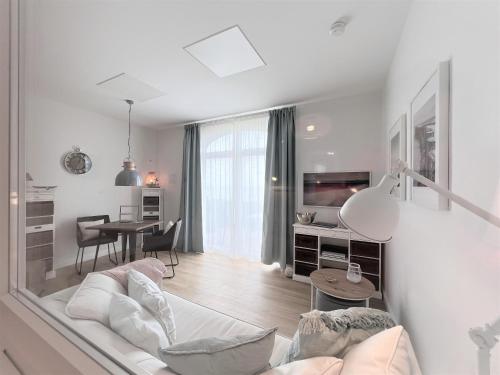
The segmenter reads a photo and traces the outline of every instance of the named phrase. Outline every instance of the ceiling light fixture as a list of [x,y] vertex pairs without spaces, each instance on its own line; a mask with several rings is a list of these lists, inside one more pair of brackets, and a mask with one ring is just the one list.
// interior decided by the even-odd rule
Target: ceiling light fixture
[[315,125],[310,124],[312,125],[307,125],[306,130],[306,131],[311,132],[313,132],[315,129]]
[[347,24],[348,20],[347,17],[341,17],[331,25],[329,32],[331,36],[340,36],[344,34]]
[[131,112],[134,101],[129,99],[124,100],[129,106],[128,129],[128,156],[123,162],[123,170],[118,173],[115,179],[115,186],[141,186],[142,182],[141,177],[137,171],[134,162],[131,158],[131,147],[130,143],[131,135]]

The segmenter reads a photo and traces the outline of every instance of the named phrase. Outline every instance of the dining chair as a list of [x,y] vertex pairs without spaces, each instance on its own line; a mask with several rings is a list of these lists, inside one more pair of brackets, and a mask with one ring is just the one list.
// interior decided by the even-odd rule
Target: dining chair
[[[182,225],[182,221],[180,218],[165,232],[159,231],[149,236],[145,236],[143,240],[143,257],[145,257],[149,251],[151,257],[154,252],[157,259],[158,257],[158,252],[167,251],[170,257],[170,263],[164,265],[172,268],[172,275],[164,278],[173,278],[175,275],[175,268],[179,263],[178,254],[177,256],[176,248],[180,231]],[[176,260],[174,264],[172,253],[174,253]]]
[[[95,216],[78,217],[76,221],[76,227],[78,250],[75,265],[78,274],[81,274],[85,248],[91,246],[96,246],[95,254],[92,272],[95,271],[96,264],[100,246],[107,244],[108,250],[108,257],[111,263],[118,265],[115,243],[118,239],[118,233],[106,233],[96,230],[91,230],[95,233],[95,237],[84,239],[85,236],[79,223],[93,222],[102,220],[105,223],[109,223],[110,219],[109,215],[97,215]],[[113,245],[115,260],[111,259],[110,244]],[[81,250],[80,266],[78,269],[78,260],[80,253]]]

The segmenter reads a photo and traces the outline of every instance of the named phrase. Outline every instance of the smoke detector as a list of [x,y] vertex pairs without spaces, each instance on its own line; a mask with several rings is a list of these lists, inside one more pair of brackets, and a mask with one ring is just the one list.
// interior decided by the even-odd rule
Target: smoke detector
[[329,32],[331,36],[341,36],[345,31],[345,29],[347,25],[347,21],[348,21],[346,17],[341,17],[343,18],[340,18],[331,25]]

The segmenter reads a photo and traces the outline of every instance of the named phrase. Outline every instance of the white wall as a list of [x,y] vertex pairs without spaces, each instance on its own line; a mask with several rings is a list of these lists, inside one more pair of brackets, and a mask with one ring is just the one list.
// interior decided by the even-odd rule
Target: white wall
[[[121,187],[114,186],[115,175],[121,170],[122,161],[127,155],[127,142],[128,124],[123,122],[47,99],[34,98],[29,105],[26,133],[26,160],[27,170],[33,177],[35,185],[58,185],[56,192],[55,217],[56,230],[54,260],[54,267],[59,268],[74,263],[77,251],[75,222],[77,217],[104,214],[108,214],[117,221],[120,205],[139,204],[139,188]],[[135,160],[139,171],[144,175],[151,169],[156,169],[156,130],[140,127],[132,127],[132,156]],[[71,151],[73,145],[77,145],[92,158],[93,166],[89,173],[82,175],[72,175],[62,167],[61,159],[66,152]],[[92,258],[94,254],[94,248],[87,248],[84,260]],[[107,256],[107,250],[103,248],[99,254]],[[124,104],[124,112],[128,108]]]
[[[377,184],[384,172],[384,151],[382,147],[381,136],[382,127],[381,118],[381,93],[375,92],[366,94],[301,105],[297,106],[296,115],[296,173],[297,195],[297,211],[317,212],[316,221],[337,222],[338,209],[332,208],[303,206],[303,173],[308,172],[372,171],[372,184]],[[309,133],[306,129],[308,125],[314,125],[315,130]],[[328,155],[331,151],[335,155]]]
[[[411,334],[424,374],[473,374],[476,370],[475,346],[467,335],[468,329],[491,321],[500,314],[500,231],[456,205],[449,211],[434,211],[406,202],[401,204],[401,218],[398,229],[387,249],[386,280],[385,290],[390,309]],[[500,169],[499,76],[499,11],[497,3],[477,1],[461,2],[444,1],[424,2],[417,1],[413,4],[388,76],[385,90],[384,123],[388,130],[401,114],[407,111],[412,99],[441,61],[451,59],[451,190],[500,216]],[[500,374],[500,346],[497,346],[492,356],[493,366],[492,373]]]

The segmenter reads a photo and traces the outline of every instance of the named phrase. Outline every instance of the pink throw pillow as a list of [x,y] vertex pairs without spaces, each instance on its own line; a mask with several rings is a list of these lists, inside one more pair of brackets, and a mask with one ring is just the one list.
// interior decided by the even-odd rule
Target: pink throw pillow
[[146,258],[129,263],[122,266],[119,266],[109,270],[103,271],[101,273],[114,279],[120,283],[128,291],[128,283],[127,272],[129,269],[133,269],[144,274],[159,286],[161,287],[161,283],[164,275],[166,274],[167,270],[164,264],[159,260],[155,258]]

